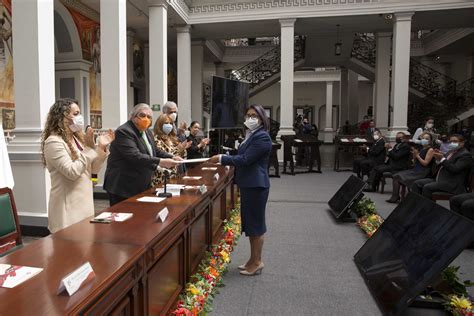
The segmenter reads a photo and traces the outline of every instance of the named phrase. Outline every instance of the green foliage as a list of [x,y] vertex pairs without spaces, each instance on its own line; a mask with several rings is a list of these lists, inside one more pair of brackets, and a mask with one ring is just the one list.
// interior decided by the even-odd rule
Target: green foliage
[[376,209],[375,204],[370,198],[366,197],[363,197],[357,204],[353,206],[353,210],[359,218],[363,216],[369,215],[376,214]]
[[468,295],[467,291],[467,287],[471,287],[474,286],[474,283],[469,280],[461,281],[459,278],[458,274],[459,266],[449,266],[441,273],[442,279],[448,283],[452,290],[452,294],[459,295],[467,296]]

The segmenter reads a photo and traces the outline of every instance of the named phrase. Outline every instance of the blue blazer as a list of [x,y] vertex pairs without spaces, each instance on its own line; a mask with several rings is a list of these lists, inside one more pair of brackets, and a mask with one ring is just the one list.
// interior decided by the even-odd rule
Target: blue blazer
[[256,187],[269,188],[270,186],[268,172],[268,163],[272,148],[272,142],[268,132],[261,129],[253,133],[238,149],[237,155],[231,156],[223,155],[221,158],[221,164],[235,166],[235,183],[242,188],[251,188]]

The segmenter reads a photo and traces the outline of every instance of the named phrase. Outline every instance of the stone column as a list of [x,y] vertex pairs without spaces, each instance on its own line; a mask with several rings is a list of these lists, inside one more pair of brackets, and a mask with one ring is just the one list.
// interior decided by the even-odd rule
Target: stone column
[[203,112],[202,108],[203,102],[203,72],[204,52],[203,41],[197,41],[192,43],[191,66],[191,101],[191,116],[192,120],[197,120],[202,126],[203,120]]
[[359,75],[355,72],[349,69],[348,74],[348,113],[348,117],[350,124],[356,124],[359,120],[359,97],[358,99],[359,91],[359,83],[358,79]]
[[349,114],[348,97],[349,93],[348,88],[348,69],[344,67],[341,67],[340,90],[340,126],[343,126],[345,123],[349,118]]
[[333,117],[332,113],[333,99],[333,82],[331,81],[327,81],[326,84],[326,109],[325,122],[326,122],[324,131],[325,133],[324,138],[324,142],[327,143],[332,143],[333,141],[333,129],[332,125]]
[[190,123],[192,119],[191,118],[191,46],[190,25],[184,25],[176,29],[177,33],[177,90],[178,98],[177,102],[179,111],[178,110],[179,121],[184,121]]
[[391,45],[391,33],[377,33],[376,38],[376,56],[375,79],[374,114],[376,125],[382,132],[386,132],[388,129],[389,106],[390,86],[390,67]]
[[280,104],[281,108],[280,113],[280,135],[290,135],[294,134],[293,127],[293,107],[294,71],[294,26],[296,19],[280,19],[281,31],[281,71],[280,94]]
[[13,132],[16,138],[8,145],[8,149],[15,183],[14,192],[16,199],[16,204],[22,225],[47,226],[47,210],[50,188],[50,179],[49,174],[42,164],[42,159],[40,153],[40,137],[50,108],[55,101],[54,12],[54,0],[12,0],[12,29],[14,41],[13,49],[14,93],[16,127]]
[[144,66],[145,86],[145,93],[146,103],[150,105],[150,65],[149,63],[150,59],[149,50],[149,44],[147,43],[145,44],[144,45]]
[[100,0],[101,28],[101,82],[102,104],[102,128],[116,128],[127,121],[127,47],[126,18],[126,0]]
[[133,44],[136,33],[132,30],[128,30],[127,33],[127,79],[126,83],[127,87],[127,113],[130,113],[134,105],[134,90],[133,86],[134,78],[134,68],[133,61],[134,49]]
[[225,73],[224,66],[223,62],[217,62],[215,63],[216,69],[216,76],[221,77],[225,77]]
[[[167,60],[168,56],[167,47],[167,12],[168,6],[165,0],[148,0],[149,8],[149,84],[148,88],[150,99],[150,105],[158,104],[161,108],[167,100],[168,93],[167,84]],[[154,111],[154,118],[158,117],[158,112]]]
[[412,12],[406,13],[398,13],[394,14],[393,36],[392,53],[392,75],[391,98],[391,102],[393,109],[392,121],[391,128],[392,136],[397,132],[407,130],[408,101],[409,85],[410,43]]

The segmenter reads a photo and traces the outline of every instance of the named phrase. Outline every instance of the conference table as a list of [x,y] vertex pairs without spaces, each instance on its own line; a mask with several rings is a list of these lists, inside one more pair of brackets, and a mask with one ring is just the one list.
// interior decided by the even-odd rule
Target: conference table
[[[185,175],[191,177],[201,176],[201,179],[172,179],[170,183],[183,184],[191,187],[182,191],[180,196],[174,196],[159,203],[138,202],[137,198],[145,196],[155,196],[155,189],[151,189],[104,210],[110,212],[133,213],[133,217],[123,222],[114,222],[110,224],[90,223],[88,218],[42,239],[37,240],[15,252],[0,259],[1,263],[44,268],[42,272],[12,289],[0,288],[0,315],[166,315],[175,308],[178,297],[210,246],[222,236],[224,219],[228,218],[237,194],[233,182],[234,168],[204,163],[187,170]],[[96,277],[84,284],[72,297],[64,293],[56,294],[62,278],[86,262],[90,262]],[[164,223],[156,220],[157,215],[165,206],[170,212]],[[197,189],[202,183],[206,186],[207,192]]]

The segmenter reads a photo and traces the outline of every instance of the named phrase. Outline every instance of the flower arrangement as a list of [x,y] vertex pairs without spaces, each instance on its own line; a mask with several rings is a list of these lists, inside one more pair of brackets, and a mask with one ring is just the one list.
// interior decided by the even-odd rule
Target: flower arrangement
[[224,233],[223,237],[217,244],[212,246],[210,251],[206,253],[205,257],[200,264],[196,273],[190,278],[190,282],[186,285],[185,289],[181,295],[176,308],[172,313],[173,315],[182,316],[206,315],[210,311],[214,295],[217,294],[217,288],[222,285],[222,275],[227,271],[227,267],[230,261],[230,254],[233,250],[240,236],[241,231],[240,222],[240,207],[236,204],[236,208],[231,211],[230,218],[224,222]]
[[383,220],[381,216],[377,214],[372,214],[370,215],[366,215],[361,217],[357,219],[357,223],[360,227],[367,235],[370,238],[381,225],[383,222]]
[[462,295],[463,296],[454,295],[450,295],[447,300],[445,304],[445,307],[452,315],[457,316],[474,316],[474,301]]
[[353,208],[353,210],[356,214],[358,218],[368,215],[377,214],[375,204],[371,199],[367,197],[364,197],[356,203]]

